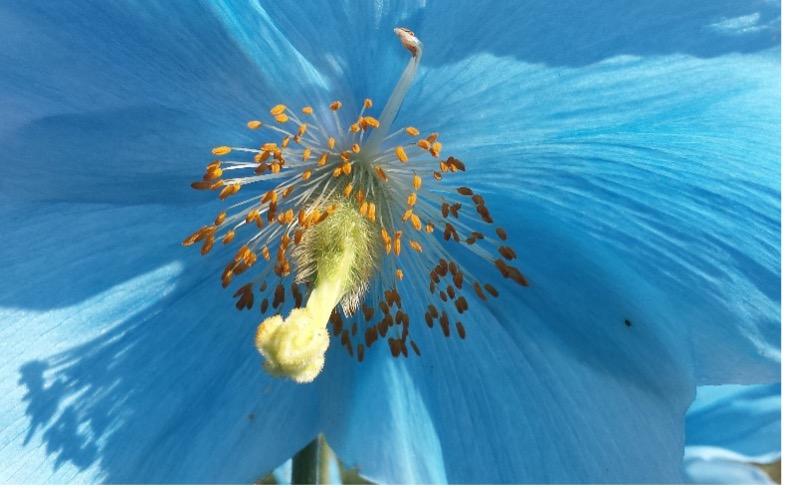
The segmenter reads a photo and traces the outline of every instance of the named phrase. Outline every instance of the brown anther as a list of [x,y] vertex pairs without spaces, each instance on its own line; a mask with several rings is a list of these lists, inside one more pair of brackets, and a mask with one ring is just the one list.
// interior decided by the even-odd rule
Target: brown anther
[[459,296],[457,300],[455,302],[456,309],[457,309],[459,313],[463,313],[464,311],[468,310],[468,303],[464,296]]
[[358,328],[357,325],[356,321],[355,323],[352,324],[351,328],[351,332],[352,336],[356,336]]
[[420,349],[414,341],[410,339],[409,343],[417,356],[420,357],[421,355]]
[[211,186],[212,186],[211,182],[205,181],[199,181],[191,183],[190,187],[196,190],[205,190],[212,189]]
[[451,171],[459,170],[464,172],[466,168],[464,163],[456,158],[455,158],[451,156],[446,160],[447,165],[451,167]]
[[283,285],[279,283],[276,287],[274,292],[274,296],[272,304],[273,308],[278,308],[284,302],[285,298],[285,290]]
[[358,362],[362,362],[364,358],[364,349],[362,344],[359,344],[357,347],[357,354]]
[[457,188],[457,190],[458,193],[465,196],[469,196],[473,195],[473,191],[469,188],[467,187],[461,187]]
[[499,252],[505,259],[510,260],[514,260],[517,256],[514,250],[508,246],[502,246],[498,248]]
[[434,180],[439,181],[441,181],[442,177],[442,174],[438,172],[434,171],[433,174],[433,176]]
[[426,325],[430,328],[434,327],[433,326],[433,318],[430,313],[426,313],[424,317],[426,322]]
[[453,217],[457,218],[459,217],[458,212],[462,205],[459,203],[455,203],[451,205],[449,210]]
[[454,288],[450,285],[448,285],[446,290],[448,295],[450,299],[454,299],[456,295],[455,292]]
[[482,300],[486,302],[487,298],[484,293],[483,294],[482,288],[478,282],[474,282],[473,284],[473,288],[478,297]]
[[439,322],[443,333],[445,337],[449,337],[450,335],[449,323],[449,319],[446,313],[443,310],[439,318]]
[[262,302],[261,301],[260,311],[262,314],[266,313],[267,310],[269,305],[269,300],[268,298],[264,298]]
[[329,106],[330,109],[334,111],[335,111],[339,110],[342,106],[342,103],[339,101],[333,101]]
[[458,334],[461,339],[465,339],[466,335],[465,329],[463,325],[460,321],[456,321],[456,329]]
[[270,259],[270,254],[269,249],[267,246],[263,246],[261,253],[263,257],[266,261],[269,261]]
[[438,133],[430,133],[426,139],[429,143],[433,144],[437,140],[438,136]]
[[370,321],[374,314],[374,309],[364,304],[363,303],[362,308],[364,318],[366,322]]
[[499,294],[495,287],[489,284],[485,284],[484,286],[485,290],[495,298],[499,296]]
[[440,291],[439,295],[441,300],[445,302],[446,302],[448,298],[446,293],[444,291]]
[[445,203],[442,203],[441,208],[441,213],[444,218],[447,218],[449,214],[449,210],[450,210],[449,204]]
[[485,202],[484,201],[483,197],[478,194],[476,194],[472,196],[472,200],[475,204],[479,206],[484,205]]
[[507,234],[505,230],[502,228],[500,227],[496,229],[496,232],[500,239],[503,240],[507,240]]
[[400,342],[399,344],[398,340],[392,338],[388,338],[388,344],[392,355],[397,358],[400,355],[401,351]]
[[239,311],[245,308],[249,310],[253,307],[254,295],[252,289],[252,284],[248,283],[240,288],[235,292],[233,296],[239,298],[236,304],[236,307]]

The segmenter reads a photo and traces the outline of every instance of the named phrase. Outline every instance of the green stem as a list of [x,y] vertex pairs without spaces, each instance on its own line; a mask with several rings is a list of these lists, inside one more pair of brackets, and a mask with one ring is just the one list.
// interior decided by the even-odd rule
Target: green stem
[[322,484],[328,480],[327,471],[329,468],[329,454],[323,437],[321,434],[312,441],[295,455],[292,460],[292,484],[305,485]]

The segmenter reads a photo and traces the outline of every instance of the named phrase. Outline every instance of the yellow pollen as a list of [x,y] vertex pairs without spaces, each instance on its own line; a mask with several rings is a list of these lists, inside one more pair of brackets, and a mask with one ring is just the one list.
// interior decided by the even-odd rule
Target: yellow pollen
[[229,154],[231,152],[231,148],[228,146],[220,146],[212,149],[212,154],[217,156],[221,156]]
[[359,124],[355,123],[354,123],[350,125],[350,131],[354,133],[356,133],[360,132],[361,128]]
[[400,269],[396,269],[396,276],[398,279],[399,280],[403,280],[404,274],[403,276],[403,271],[399,268]]
[[374,167],[377,174],[377,175],[382,181],[387,182],[388,178],[386,174],[383,169],[379,166],[378,165]]
[[411,223],[414,228],[418,231],[420,231],[422,227],[421,220],[419,216],[415,214],[412,214],[411,219]]
[[276,174],[280,172],[281,168],[281,166],[280,164],[276,162],[271,165],[271,171]]
[[306,181],[311,178],[312,172],[311,170],[305,170],[302,174],[302,179]]
[[363,202],[360,207],[359,211],[362,216],[365,217],[368,215],[368,202]]
[[301,109],[301,110],[303,114],[308,115],[313,115],[313,108],[310,106],[306,106]]
[[380,124],[378,120],[373,117],[367,116],[363,118],[363,122],[369,127],[378,128]]
[[275,152],[278,148],[278,147],[276,143],[264,143],[261,149],[264,151]]
[[413,182],[412,182],[414,190],[419,190],[422,184],[422,178],[418,175],[414,175],[413,178]]
[[419,136],[420,132],[417,128],[413,127],[407,127],[405,130],[407,134],[413,137]]
[[373,103],[371,99],[370,98],[366,98],[363,103],[364,108],[367,109],[371,108],[373,105]]
[[258,129],[262,126],[262,122],[258,120],[252,120],[248,122],[247,123],[247,127],[250,129],[254,130]]
[[383,227],[382,226],[380,233],[383,242],[387,243],[391,241],[389,234],[385,228]]
[[310,148],[306,148],[303,152],[302,160],[305,162],[309,160],[311,155],[311,150]]
[[352,168],[352,166],[350,162],[345,162],[340,168],[343,173],[343,174],[347,175],[351,174]]
[[428,223],[425,227],[425,231],[428,233],[432,233],[434,229],[434,227],[432,224]]
[[307,124],[304,123],[299,126],[297,134],[298,136],[302,136],[306,133],[308,128]]
[[336,178],[341,176],[342,172],[342,171],[340,166],[334,169],[332,173],[332,176]]
[[409,241],[409,246],[415,251],[419,253],[421,253],[423,249],[421,244],[419,242],[412,240]]
[[430,152],[434,157],[438,157],[442,148],[442,144],[439,141],[432,143],[431,147]]
[[401,146],[397,146],[395,150],[396,155],[399,160],[403,163],[405,163],[408,161],[408,157],[403,147]]
[[415,205],[417,200],[417,194],[415,193],[410,193],[410,194],[407,199],[407,205],[411,207]]
[[356,144],[353,144],[351,148],[353,153],[359,153],[361,149],[360,145],[355,143]]
[[280,104],[279,104],[275,106],[270,110],[270,114],[273,116],[277,116],[283,114],[287,108],[286,105]]
[[319,166],[324,166],[327,162],[328,158],[328,154],[326,153],[322,153],[322,154],[318,160],[317,163]]
[[347,199],[352,192],[353,188],[352,184],[347,184],[344,188],[343,193],[344,197],[347,197]]
[[374,203],[370,203],[368,207],[368,218],[373,222],[375,222],[376,218],[376,206]]
[[342,106],[342,103],[339,101],[333,101],[329,106],[330,109],[334,111],[335,111],[339,110]]
[[328,148],[331,150],[332,150],[335,148],[336,142],[335,138],[331,137],[329,137],[327,141]]
[[274,119],[275,117],[276,122],[281,123],[286,123],[289,119],[289,117],[285,114],[282,113],[282,114],[275,115]]
[[413,214],[412,209],[408,208],[403,214],[402,217],[402,221],[404,221],[404,222],[410,219],[412,215]]

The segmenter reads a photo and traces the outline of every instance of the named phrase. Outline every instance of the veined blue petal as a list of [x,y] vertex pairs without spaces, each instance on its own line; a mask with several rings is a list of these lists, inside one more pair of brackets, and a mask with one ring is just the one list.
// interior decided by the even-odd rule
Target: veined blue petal
[[0,351],[4,358],[1,377],[0,479],[9,482],[154,482],[220,481],[251,482],[292,455],[317,433],[318,412],[315,387],[304,387],[272,379],[263,372],[252,340],[257,317],[238,315],[211,270],[200,269],[191,261],[171,260],[180,255],[178,237],[186,234],[197,209],[181,210],[182,221],[172,218],[171,208],[152,205],[126,208],[91,205],[3,206],[2,219],[6,226],[0,316]]
[[[533,282],[555,278],[567,270],[550,270],[548,276],[537,276],[530,265],[539,259],[528,252],[528,243],[542,238],[539,227],[556,228],[578,245],[605,258],[604,268],[630,267],[628,281],[635,278],[662,292],[661,301],[638,302],[636,307],[669,311],[661,327],[687,330],[699,383],[764,382],[779,378],[779,59],[778,51],[703,59],[681,56],[658,58],[619,58],[580,68],[549,68],[483,55],[457,64],[430,70],[420,92],[410,100],[409,113],[417,113],[413,124],[443,133],[444,144],[470,166],[466,180],[491,200],[505,225],[516,225],[522,249],[521,266],[531,270]],[[437,113],[443,114],[439,125],[424,126]],[[439,89],[450,83],[451,90]]]

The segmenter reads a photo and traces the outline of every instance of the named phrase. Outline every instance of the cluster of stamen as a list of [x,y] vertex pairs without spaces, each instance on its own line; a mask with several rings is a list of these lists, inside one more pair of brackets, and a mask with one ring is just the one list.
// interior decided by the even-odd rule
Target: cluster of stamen
[[[459,338],[466,338],[466,327],[460,319],[473,300],[485,301],[500,294],[492,284],[481,282],[451,258],[450,246],[462,246],[497,268],[500,275],[526,287],[528,281],[512,263],[518,256],[507,243],[507,232],[500,226],[485,234],[469,226],[491,226],[494,222],[483,198],[467,186],[457,187],[457,201],[451,200],[452,191],[441,187],[446,176],[466,171],[466,164],[453,156],[442,158],[443,146],[436,132],[423,136],[416,127],[406,127],[388,134],[388,106],[378,119],[368,113],[375,105],[365,98],[358,115],[342,125],[343,104],[338,100],[325,107],[303,106],[298,112],[281,103],[269,109],[270,121],[249,120],[247,129],[267,135],[257,147],[218,146],[211,151],[216,159],[208,164],[201,180],[190,185],[196,190],[215,191],[220,200],[238,199],[218,214],[211,224],[203,226],[184,240],[186,246],[200,244],[202,255],[212,251],[217,241],[228,247],[242,236],[243,243],[234,253],[221,274],[221,285],[228,288],[242,275],[253,275],[235,290],[237,310],[252,310],[257,302],[262,314],[301,310],[308,297],[329,278],[338,284],[337,305],[328,313],[332,331],[351,356],[362,362],[367,349],[384,338],[394,358],[421,354],[409,328],[415,324],[402,302],[400,288],[409,277],[422,280],[423,297],[429,292],[434,299],[411,317],[423,317],[428,328],[438,324],[445,337],[449,337],[452,323]],[[345,276],[319,276],[320,260],[335,257],[318,245],[317,230],[337,214],[343,219],[355,215],[365,223],[353,239],[362,241],[367,233],[369,242],[357,244],[365,250],[357,253],[350,241]],[[299,381],[310,381],[321,367],[314,374],[290,375]],[[463,206],[474,205],[475,215],[467,215]],[[288,327],[279,319],[275,327]],[[405,43],[414,56],[419,53]]]

